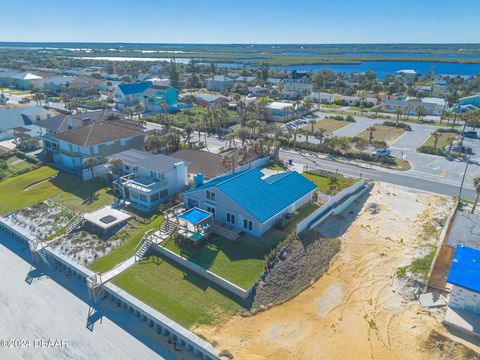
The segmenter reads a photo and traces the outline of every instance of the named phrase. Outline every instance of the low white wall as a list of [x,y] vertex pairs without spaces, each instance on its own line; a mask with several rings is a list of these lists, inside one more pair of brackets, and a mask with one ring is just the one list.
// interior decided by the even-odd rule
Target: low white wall
[[152,244],[152,247],[157,251],[163,255],[174,261],[180,265],[192,271],[217,285],[236,296],[237,296],[243,299],[247,299],[249,295],[249,291],[245,290],[225,279],[205,269],[185,258],[167,249],[160,245]]
[[334,210],[337,205],[356,192],[366,185],[362,179],[353,185],[343,190],[334,196],[330,197],[328,201],[318,209],[316,210],[301,222],[297,224],[296,233],[299,234],[304,231],[311,228],[311,227],[316,226],[320,223],[319,220],[323,220],[327,218]]

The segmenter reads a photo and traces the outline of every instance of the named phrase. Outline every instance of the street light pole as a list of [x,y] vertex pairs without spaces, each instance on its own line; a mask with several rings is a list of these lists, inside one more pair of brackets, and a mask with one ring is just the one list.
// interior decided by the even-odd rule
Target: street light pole
[[468,169],[468,167],[470,163],[470,159],[468,157],[466,160],[466,165],[464,173],[462,179],[460,189],[459,188],[458,200],[461,200],[461,196],[464,184],[464,183]]

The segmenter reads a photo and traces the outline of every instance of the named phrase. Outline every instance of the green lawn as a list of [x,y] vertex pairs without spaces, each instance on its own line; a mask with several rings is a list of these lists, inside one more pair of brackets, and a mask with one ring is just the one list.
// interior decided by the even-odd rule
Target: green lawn
[[322,128],[326,130],[326,134],[330,134],[335,131],[351,123],[347,121],[331,119],[324,118],[316,122],[314,125],[315,130]]
[[[50,198],[57,203],[66,207],[74,211],[79,211],[84,212],[107,204],[113,202],[113,196],[108,193],[104,183],[99,180],[83,181],[79,178],[70,174],[60,173],[56,170],[47,166],[44,166],[24,174],[6,179],[0,183],[0,214],[4,214],[8,212],[16,210]],[[56,174],[56,178],[51,178]]]
[[[440,149],[441,149],[449,145],[452,139],[455,139],[456,135],[453,133],[439,133],[438,132],[439,136],[436,147]],[[423,145],[424,146],[429,146],[433,147],[435,144],[435,139],[433,135],[431,135]]]
[[161,260],[159,265],[153,262],[146,263],[142,262],[133,265],[112,279],[113,283],[173,320],[188,328],[198,325],[210,325],[224,321],[242,308],[233,300],[211,287],[209,282],[196,274],[178,269],[166,260]]
[[134,250],[137,245],[145,233],[150,230],[156,228],[160,228],[163,222],[163,216],[159,215],[154,215],[146,224],[142,224],[133,220],[129,223],[135,227],[132,233],[124,243],[96,261],[88,267],[93,271],[103,273],[110,270],[120,263],[135,255],[134,254]]
[[352,185],[359,180],[355,178],[348,178],[344,177],[340,174],[337,175],[338,182],[334,188],[330,188],[330,178],[325,176],[320,175],[310,172],[305,172],[301,174],[312,182],[317,186],[317,191],[326,194],[335,194]]
[[184,246],[181,247],[171,240],[168,240],[164,246],[168,249],[190,260],[205,269],[207,269],[241,287],[246,290],[258,279],[264,268],[265,256],[292,232],[295,228],[297,223],[302,220],[318,207],[315,203],[310,203],[305,205],[299,210],[299,214],[288,220],[282,227],[275,227],[268,231],[260,238],[256,238],[243,234],[237,240],[231,241],[219,236],[214,235],[207,244],[198,249]]

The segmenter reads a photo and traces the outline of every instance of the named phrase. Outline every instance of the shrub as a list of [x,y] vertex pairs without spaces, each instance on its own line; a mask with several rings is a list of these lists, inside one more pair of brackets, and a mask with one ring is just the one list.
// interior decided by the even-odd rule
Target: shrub
[[6,161],[1,159],[0,160],[0,170],[4,170],[8,169],[8,165]]
[[444,154],[443,150],[439,148],[435,148],[432,146],[425,146],[425,145],[420,147],[416,150],[419,152],[427,154],[440,156],[444,156]]
[[382,124],[385,126],[387,126],[401,128],[407,131],[411,131],[412,130],[410,125],[402,122],[396,123],[392,121],[386,121]]

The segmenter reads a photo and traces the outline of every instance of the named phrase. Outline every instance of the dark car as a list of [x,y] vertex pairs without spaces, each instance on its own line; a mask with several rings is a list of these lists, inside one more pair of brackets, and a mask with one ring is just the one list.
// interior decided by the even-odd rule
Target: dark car
[[464,146],[460,147],[461,146],[455,146],[453,149],[453,151],[470,155],[471,154],[473,154],[473,151],[471,147]]
[[467,131],[463,133],[466,138],[476,139],[477,137],[477,132],[473,131]]

